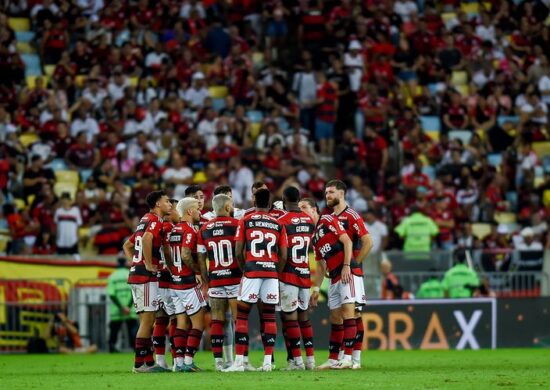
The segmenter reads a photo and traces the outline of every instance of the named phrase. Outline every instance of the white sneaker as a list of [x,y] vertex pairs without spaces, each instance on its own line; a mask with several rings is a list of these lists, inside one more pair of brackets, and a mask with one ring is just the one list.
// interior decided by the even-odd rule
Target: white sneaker
[[227,368],[222,371],[223,372],[244,372],[245,370],[245,369],[244,365],[234,363],[234,364]]
[[248,362],[243,363],[244,371],[249,372],[254,372],[258,370]]
[[329,359],[324,363],[317,367],[317,370],[325,370],[334,368],[338,363],[338,361],[333,360]]
[[308,370],[315,370],[316,366],[315,365],[315,361],[311,362],[306,362],[305,365],[305,369]]
[[225,367],[223,362],[219,361],[220,362],[215,362],[215,371],[218,372],[222,372],[222,371],[227,368]]
[[163,368],[168,371],[170,371],[170,369],[166,363],[165,361],[163,364],[161,364],[157,363],[158,366]]
[[288,363],[287,367],[281,369],[281,371],[301,371],[306,369],[304,363],[298,364],[296,364],[294,360],[289,360]]
[[361,363],[357,361],[353,361],[352,364],[352,365],[351,369],[354,370],[358,370],[362,368]]
[[273,367],[274,368],[272,364],[264,364],[255,371],[268,372],[269,372],[273,371]]
[[353,365],[353,364],[351,360],[347,360],[341,359],[343,360],[338,361],[338,363],[332,367],[330,368],[335,369],[351,369]]

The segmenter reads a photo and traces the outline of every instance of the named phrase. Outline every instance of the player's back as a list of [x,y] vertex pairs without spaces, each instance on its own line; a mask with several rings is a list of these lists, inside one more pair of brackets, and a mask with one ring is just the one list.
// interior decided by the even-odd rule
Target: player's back
[[309,250],[315,227],[312,219],[303,212],[288,211],[277,220],[284,225],[287,237],[288,245],[288,252],[287,259],[280,278],[282,282],[304,288],[307,288],[311,286],[309,262]]
[[172,282],[169,288],[176,289],[186,289],[196,286],[195,276],[193,270],[186,266],[182,258],[182,248],[188,248],[193,257],[193,261],[196,261],[197,233],[193,225],[187,222],[182,222],[174,226],[169,236],[169,242],[172,260],[170,271],[172,275]]
[[133,261],[128,280],[129,284],[139,284],[157,280],[157,275],[146,270],[143,253],[143,237],[147,232],[151,233],[153,237],[152,244],[152,263],[157,266],[160,265],[162,245],[162,219],[154,213],[146,213],[139,222],[134,233],[131,238],[131,240],[134,244],[134,252]]
[[238,284],[242,276],[242,273],[236,260],[235,247],[235,239],[239,223],[237,219],[230,217],[216,217],[203,225],[199,233],[198,242],[198,250],[207,253],[209,261],[208,265],[210,284],[211,287],[218,287]]
[[236,236],[236,241],[243,242],[245,253],[245,264],[244,273],[247,278],[277,278],[278,248],[285,246],[287,240],[284,226],[274,218],[267,212],[257,211],[244,216],[239,222],[239,226]]

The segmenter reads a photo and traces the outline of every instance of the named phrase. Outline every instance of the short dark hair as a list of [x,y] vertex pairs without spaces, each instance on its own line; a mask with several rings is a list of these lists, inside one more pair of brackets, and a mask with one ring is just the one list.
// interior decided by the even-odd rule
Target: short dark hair
[[198,185],[191,185],[186,188],[184,193],[186,197],[189,196],[194,196],[197,192],[202,191],[202,188]]
[[284,190],[283,195],[283,199],[289,202],[291,202],[295,203],[299,201],[300,197],[300,192],[297,188],[293,186],[289,186]]
[[304,198],[300,199],[300,202],[304,202],[308,203],[311,207],[315,208],[318,214],[321,214],[320,209],[316,201],[312,198],[311,198],[307,197],[309,198]]
[[167,195],[164,190],[160,190],[158,191],[154,191],[150,193],[146,196],[146,202],[149,208],[151,209],[155,208],[156,204],[162,197]]
[[265,186],[266,185],[265,182],[261,181],[257,181],[255,182],[254,182],[252,186],[252,190],[261,188]]
[[343,190],[345,194],[347,190],[347,187],[345,183],[343,181],[334,179],[327,182],[325,186],[325,189],[329,187],[336,187],[337,190]]
[[228,185],[221,185],[217,187],[214,190],[213,194],[216,195],[221,194],[225,194],[232,193],[232,188]]
[[255,194],[255,204],[257,208],[259,208],[266,209],[270,207],[270,201],[271,193],[269,190],[265,189],[259,189]]

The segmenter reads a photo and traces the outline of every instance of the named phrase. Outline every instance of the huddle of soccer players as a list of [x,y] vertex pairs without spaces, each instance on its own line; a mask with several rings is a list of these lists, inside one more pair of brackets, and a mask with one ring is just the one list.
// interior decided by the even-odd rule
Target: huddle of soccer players
[[[289,364],[284,370],[327,369],[359,369],[361,365],[361,350],[363,339],[363,324],[359,312],[366,301],[360,263],[365,259],[372,245],[363,219],[345,203],[346,186],[342,181],[332,180],[327,183],[325,190],[326,202],[332,213],[321,215],[317,205],[312,198],[300,198],[300,190],[291,186],[284,189],[282,205],[284,210],[272,206],[270,192],[262,181],[253,184],[252,193],[254,207],[245,211],[234,208],[230,186],[219,186],[214,192],[211,212],[204,212],[204,194],[198,186],[190,186],[182,200],[169,199],[164,191],[153,191],[146,200],[151,211],[143,216],[134,233],[124,244],[124,252],[132,264],[128,281],[131,286],[136,311],[141,319],[135,342],[135,373],[169,372],[165,357],[165,339],[168,332],[173,360],[172,370],[178,372],[200,372],[193,359],[199,347],[205,325],[205,314],[207,303],[211,309],[210,338],[216,371],[230,372],[251,371],[273,371],[273,352],[277,335],[276,312],[280,311]],[[328,361],[316,367],[314,358],[313,331],[307,312],[317,306],[321,284],[327,272],[331,282],[328,295],[331,325]],[[249,316],[253,304],[258,306],[264,354],[263,362],[257,370],[248,362]],[[318,267],[312,281],[309,266],[309,250],[313,246]],[[301,345],[303,341],[307,360],[302,359]],[[233,339],[235,339],[235,356],[233,360]]]

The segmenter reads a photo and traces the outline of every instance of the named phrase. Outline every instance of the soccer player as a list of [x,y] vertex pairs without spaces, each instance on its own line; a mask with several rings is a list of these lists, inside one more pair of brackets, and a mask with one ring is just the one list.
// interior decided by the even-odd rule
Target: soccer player
[[140,322],[135,342],[135,362],[133,372],[142,373],[165,372],[164,368],[154,364],[153,354],[152,331],[156,313],[159,307],[157,270],[161,259],[162,235],[162,218],[170,214],[172,206],[168,197],[164,191],[153,191],[147,195],[146,201],[151,211],[142,217],[133,236],[133,241],[127,240],[124,244],[124,251],[128,259],[132,264],[127,282],[131,286],[135,310],[139,316]]
[[[217,187],[213,191],[214,196],[219,194],[223,194],[229,196],[233,200],[232,190],[230,186],[226,185],[221,185]],[[244,217],[245,210],[233,207],[233,210],[231,216],[237,219]],[[214,210],[203,214],[203,217],[210,220],[216,217]]]
[[[194,226],[200,219],[199,203],[195,198],[187,197],[178,202],[176,208],[182,221],[174,227],[170,234],[169,240],[171,252],[170,260],[168,259],[172,280],[170,287],[177,320],[177,327],[174,334],[174,342],[176,349],[176,372],[193,372],[201,370],[194,363],[193,358],[199,347],[204,327],[204,312],[203,308],[206,304],[200,289],[202,282],[200,266],[196,260],[197,252],[197,232]],[[186,315],[191,319],[191,329],[187,331]]]
[[283,266],[287,255],[287,239],[284,227],[274,218],[269,215],[271,193],[265,189],[259,189],[255,195],[256,211],[240,219],[236,235],[236,255],[240,266],[244,273],[241,283],[238,300],[236,331],[236,356],[234,364],[225,371],[229,372],[244,371],[244,354],[248,345],[248,320],[252,303],[256,303],[260,300],[263,304],[262,316],[265,324],[263,338],[265,355],[261,371],[272,371],[272,358],[277,332],[275,317],[275,305],[279,303],[279,293],[278,268]]
[[192,185],[187,187],[185,191],[185,197],[190,197],[194,198],[198,201],[198,205],[200,214],[200,219],[197,223],[198,226],[201,226],[209,220],[205,216],[206,212],[204,211],[205,199],[205,195],[200,186],[198,185]]
[[[361,369],[361,352],[363,341],[364,331],[364,327],[361,315],[362,306],[366,303],[366,298],[364,292],[363,272],[361,264],[367,257],[372,246],[372,241],[369,235],[362,217],[356,211],[349,207],[345,200],[347,188],[343,182],[338,180],[330,180],[325,187],[325,194],[327,206],[333,210],[333,214],[340,222],[346,231],[352,242],[353,248],[353,260],[351,265],[355,274],[361,277],[360,287],[362,288],[361,299],[356,306],[356,324],[357,334],[353,352],[353,369]],[[331,322],[334,324],[342,323],[342,319],[337,319],[339,312],[336,310],[331,312]]]
[[[318,208],[314,200],[307,198],[300,201],[300,209],[310,216],[316,224],[313,241],[318,267],[315,274],[314,286],[310,303],[314,308],[317,304],[320,287],[327,269],[331,280],[328,297],[328,303],[332,318],[334,313],[329,345],[329,360],[317,368],[322,369],[332,368],[337,369],[352,368],[352,354],[356,336],[355,313],[355,304],[362,301],[364,288],[361,279],[353,265],[352,253],[352,241],[337,218],[332,215],[319,216]],[[340,361],[336,360],[343,340],[344,344],[344,358]],[[337,321],[343,319],[343,323]]]
[[[244,216],[251,214],[256,212],[256,208],[255,195],[257,191],[263,189],[268,190],[267,186],[263,181],[254,182],[251,188],[252,196],[253,207],[248,209],[244,211]],[[280,208],[277,208],[272,206],[269,210],[269,215],[275,218],[280,217],[286,212]]]
[[[170,317],[174,315],[174,308],[170,290],[171,276],[166,263],[166,257],[170,256],[169,245],[169,235],[174,226],[180,221],[180,217],[176,207],[178,201],[175,199],[169,199],[172,206],[172,210],[168,216],[163,222],[162,226],[163,236],[163,246],[162,255],[158,271],[159,291],[159,310],[157,314],[153,331],[153,343],[155,351],[156,363],[163,368],[168,369],[165,357],[166,348],[165,344],[167,328],[170,322]],[[174,318],[170,327],[170,337],[172,356],[175,359],[175,347],[173,343],[173,334],[176,328],[176,319]]]
[[[309,264],[309,250],[315,226],[311,217],[300,210],[299,206],[300,192],[296,187],[290,186],[284,190],[283,201],[286,213],[277,220],[285,227],[288,241],[287,260],[280,276],[280,292],[282,316],[285,341],[290,347],[292,357],[289,361],[288,370],[294,370],[315,369],[315,364],[312,327],[308,315],[311,282]],[[302,337],[306,351],[307,360],[304,366],[300,348],[300,337]]]
[[[208,293],[212,316],[210,333],[212,349],[214,355],[216,371],[221,371],[224,367],[223,359],[224,327],[226,320],[226,312],[230,310],[232,318],[236,318],[237,310],[237,297],[242,274],[235,256],[235,237],[239,221],[232,217],[233,206],[231,197],[223,194],[216,194],[212,200],[212,204],[216,217],[202,226],[198,238],[198,249],[199,263],[205,265],[200,269],[204,270],[203,279],[209,283]],[[226,351],[226,360],[232,363],[232,357],[233,353],[231,344],[231,350]],[[206,273],[206,261],[208,257],[208,273]]]

